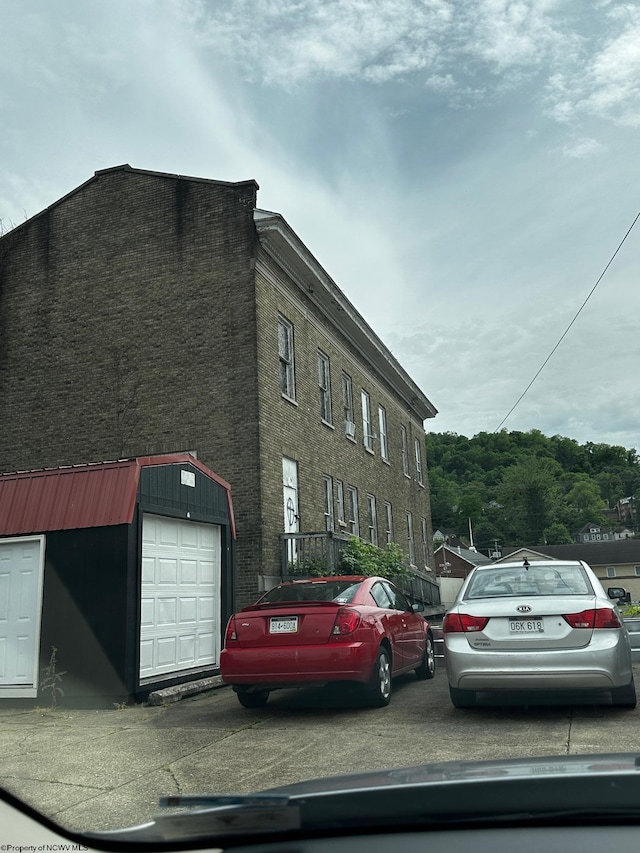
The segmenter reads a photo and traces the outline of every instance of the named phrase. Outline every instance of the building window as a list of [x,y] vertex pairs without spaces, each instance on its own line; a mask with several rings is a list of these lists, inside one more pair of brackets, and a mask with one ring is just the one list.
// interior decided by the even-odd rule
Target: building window
[[371,408],[370,395],[363,389],[361,393],[362,409],[363,439],[363,443],[366,449],[372,451],[373,449],[373,437],[371,421]]
[[327,475],[323,475],[324,505],[325,529],[328,531],[334,531],[333,490],[332,478]]
[[606,577],[609,578],[615,578],[616,576],[616,571],[615,567],[607,567],[606,570]]
[[407,516],[407,529],[408,547],[410,566],[416,566],[415,552],[415,548],[412,513],[408,511]]
[[386,501],[384,502],[385,512],[385,531],[386,541],[389,545],[393,540],[393,527],[392,506],[390,502]]
[[403,472],[405,476],[409,477],[410,475],[409,469],[408,450],[408,445],[407,432],[406,427],[402,425],[401,428],[401,448],[402,458]]
[[376,499],[374,495],[368,493],[367,497],[369,522],[368,524],[369,536],[369,541],[376,546],[378,543],[377,526]]
[[348,486],[347,491],[347,511],[348,513],[347,524],[349,532],[354,536],[359,537],[358,497],[357,490],[354,486]]
[[416,472],[417,480],[420,485],[423,485],[423,474],[421,454],[421,448],[419,439],[415,439],[415,454]]
[[330,368],[329,357],[319,350],[318,355],[318,376],[320,403],[320,411],[322,420],[328,424],[332,423],[331,399],[330,382]]
[[279,317],[278,322],[278,340],[281,386],[281,391],[282,395],[292,400],[295,400],[294,357],[293,336],[293,326],[283,317]]
[[427,523],[426,518],[422,517],[421,522],[422,544],[422,551],[423,565],[425,568],[429,568],[428,555],[428,544],[427,527]]
[[634,568],[636,577],[637,576],[640,576],[640,566],[635,566]]
[[336,480],[336,498],[337,520],[340,527],[346,527],[345,518],[344,488],[342,480]]
[[343,402],[345,426],[345,434],[350,438],[355,438],[355,426],[353,400],[352,381],[351,377],[347,373],[342,373],[342,382]]
[[378,412],[379,428],[380,450],[381,457],[384,461],[388,461],[388,449],[387,434],[386,411],[383,406],[379,406]]

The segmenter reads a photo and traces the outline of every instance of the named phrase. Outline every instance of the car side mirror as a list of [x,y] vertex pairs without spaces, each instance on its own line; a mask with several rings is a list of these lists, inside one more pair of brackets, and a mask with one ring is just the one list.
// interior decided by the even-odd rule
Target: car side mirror
[[625,588],[619,587],[609,587],[607,590],[608,599],[615,600],[622,602],[626,602],[630,601],[630,594]]
[[411,605],[411,608],[412,612],[416,613],[423,612],[424,610],[424,605],[420,602],[416,602]]

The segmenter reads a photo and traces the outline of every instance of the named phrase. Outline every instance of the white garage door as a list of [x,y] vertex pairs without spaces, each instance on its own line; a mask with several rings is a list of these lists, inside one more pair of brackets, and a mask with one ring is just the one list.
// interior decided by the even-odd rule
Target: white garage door
[[204,524],[145,514],[143,518],[140,666],[140,682],[188,670],[216,665],[219,657],[221,536],[220,526]]
[[12,698],[21,697],[32,698],[37,696],[38,656],[40,633],[44,555],[44,536],[0,540],[0,697]]

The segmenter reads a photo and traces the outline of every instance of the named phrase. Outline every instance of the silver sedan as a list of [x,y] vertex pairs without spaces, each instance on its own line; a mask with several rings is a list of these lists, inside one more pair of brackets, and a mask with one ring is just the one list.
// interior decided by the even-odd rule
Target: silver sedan
[[629,636],[616,607],[608,598],[594,572],[585,562],[525,562],[476,566],[465,580],[454,604],[445,616],[443,624],[445,660],[451,699],[455,707],[475,706],[477,693],[501,691],[504,700],[506,691],[575,692],[609,691],[613,705],[631,708],[636,705]]

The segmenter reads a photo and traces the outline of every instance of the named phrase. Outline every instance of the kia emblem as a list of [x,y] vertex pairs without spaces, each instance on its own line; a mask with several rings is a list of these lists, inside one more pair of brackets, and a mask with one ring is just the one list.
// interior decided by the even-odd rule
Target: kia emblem
[[517,607],[517,611],[521,613],[526,613],[530,612],[532,608],[530,606],[526,605],[520,605]]

